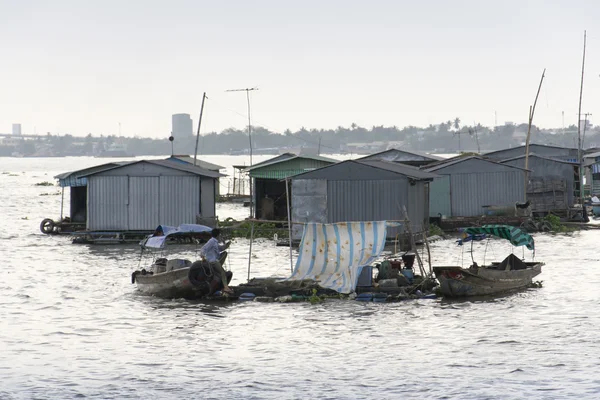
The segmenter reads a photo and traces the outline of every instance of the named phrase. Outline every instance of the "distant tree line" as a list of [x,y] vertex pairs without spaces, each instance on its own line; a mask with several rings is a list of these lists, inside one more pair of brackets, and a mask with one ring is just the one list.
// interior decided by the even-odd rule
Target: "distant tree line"
[[[252,147],[255,154],[288,151],[296,151],[302,147],[323,153],[366,153],[393,147],[425,152],[448,153],[466,151],[478,153],[521,145],[525,142],[528,128],[527,124],[506,124],[494,127],[487,127],[480,124],[462,125],[460,117],[424,127],[410,126],[402,128],[395,126],[374,126],[366,128],[353,123],[348,127],[339,126],[335,129],[308,129],[303,127],[296,131],[287,130],[278,134],[260,126],[252,127],[251,134]],[[134,137],[96,136],[77,137],[68,134],[62,135],[49,134],[33,139],[4,141],[0,148],[0,155],[9,155],[13,152],[29,155],[52,155],[59,156],[96,155],[116,144],[123,146],[130,155],[137,155],[193,154],[196,144],[196,136],[176,137],[172,144],[167,137],[158,139]],[[219,133],[213,132],[201,135],[198,145],[198,154],[247,154],[250,144],[247,130],[230,128]],[[577,147],[578,137],[577,126],[572,125],[564,129],[540,129],[534,125],[531,129],[531,142],[568,147]],[[600,128],[587,126],[582,128],[583,148],[600,147]]]

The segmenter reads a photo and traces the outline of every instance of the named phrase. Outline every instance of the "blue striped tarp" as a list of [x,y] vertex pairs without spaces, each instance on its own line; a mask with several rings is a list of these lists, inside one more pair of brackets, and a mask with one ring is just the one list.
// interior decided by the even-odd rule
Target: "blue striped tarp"
[[372,263],[381,253],[385,245],[387,225],[400,225],[383,221],[370,221],[368,222],[346,222],[330,224],[310,223],[305,225],[299,249],[299,254],[294,271],[289,279],[294,280],[312,279],[318,281],[321,287],[332,289],[342,293],[350,293],[355,290],[358,278],[363,267]]

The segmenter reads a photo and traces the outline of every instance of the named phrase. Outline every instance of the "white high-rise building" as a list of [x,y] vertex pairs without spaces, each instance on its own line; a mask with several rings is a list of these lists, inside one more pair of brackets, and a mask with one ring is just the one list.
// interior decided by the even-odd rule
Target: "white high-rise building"
[[15,123],[13,124],[12,125],[12,135],[14,135],[18,136],[22,135],[21,123]]
[[172,134],[176,139],[181,138],[193,136],[193,123],[191,118],[189,114],[173,114],[172,117]]

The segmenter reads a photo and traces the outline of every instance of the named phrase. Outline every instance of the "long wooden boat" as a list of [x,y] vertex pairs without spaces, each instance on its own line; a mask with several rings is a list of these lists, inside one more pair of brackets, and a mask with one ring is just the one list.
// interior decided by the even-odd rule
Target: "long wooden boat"
[[[543,262],[532,261],[528,262],[523,261],[511,253],[501,262],[494,262],[486,266],[479,266],[475,261],[468,269],[457,266],[437,266],[433,267],[435,275],[440,284],[440,292],[447,297],[484,296],[496,295],[525,288],[531,285],[533,278],[541,273]],[[464,231],[466,235],[485,234],[500,237],[508,240],[515,246],[527,246],[530,250],[534,250],[534,241],[531,236],[517,228],[504,225],[487,225],[482,227],[469,228]]]
[[[133,272],[131,276],[132,284],[136,284],[139,291],[144,294],[168,299],[175,298],[196,299],[211,295],[223,288],[220,275],[205,261],[197,261],[193,262],[187,259],[175,258],[170,259],[158,258],[148,267]],[[156,231],[161,233],[151,235],[140,243],[143,249],[163,249],[169,237],[183,237],[187,234],[197,235],[203,233],[210,232],[211,228],[200,225],[185,224],[177,228],[161,226]],[[222,267],[227,257],[227,252],[223,251],[220,255],[219,261]],[[231,271],[226,271],[227,283],[231,282],[232,275]]]

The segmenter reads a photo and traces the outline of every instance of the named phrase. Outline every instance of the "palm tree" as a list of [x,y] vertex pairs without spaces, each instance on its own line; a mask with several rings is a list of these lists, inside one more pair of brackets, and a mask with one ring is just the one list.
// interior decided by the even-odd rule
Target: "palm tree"
[[457,131],[460,127],[460,122],[461,122],[460,118],[456,117],[458,118],[455,118],[454,123],[454,127]]

